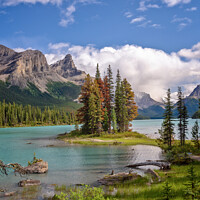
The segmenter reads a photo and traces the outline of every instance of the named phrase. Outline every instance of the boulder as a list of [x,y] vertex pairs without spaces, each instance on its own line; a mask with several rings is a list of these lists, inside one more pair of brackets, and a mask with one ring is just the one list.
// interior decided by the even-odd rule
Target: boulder
[[39,161],[24,168],[26,172],[26,173],[31,174],[42,174],[47,172],[48,170],[48,163],[44,161],[40,160],[42,161]]
[[32,186],[37,186],[41,184],[40,180],[36,180],[28,179],[26,180],[22,180],[17,184],[21,187]]

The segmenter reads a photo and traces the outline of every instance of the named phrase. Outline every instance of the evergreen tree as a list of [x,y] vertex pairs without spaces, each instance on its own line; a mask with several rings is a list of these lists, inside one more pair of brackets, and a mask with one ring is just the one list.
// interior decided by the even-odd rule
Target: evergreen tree
[[114,133],[117,131],[117,123],[115,110],[116,109],[112,108],[111,116],[111,120]]
[[181,87],[178,87],[178,96],[177,94],[178,98],[177,106],[178,114],[178,120],[179,118],[178,127],[178,132],[181,146],[182,144],[183,146],[183,96],[182,92]]
[[167,181],[166,181],[163,187],[162,194],[162,198],[160,199],[165,200],[170,200],[172,197],[172,192],[171,188],[172,188]]
[[177,104],[178,116],[179,121],[178,126],[179,136],[180,140],[180,144],[182,147],[185,143],[186,136],[187,132],[188,119],[188,115],[186,106],[184,104],[184,98],[183,96],[181,87],[178,87],[178,100]]
[[88,107],[88,118],[89,116],[88,123],[88,129],[89,133],[94,134],[95,132],[97,120],[96,122],[97,115],[96,117],[96,111],[97,107],[96,107],[97,105],[95,104],[96,98],[94,94],[92,93],[89,98]]
[[200,139],[199,128],[198,121],[196,120],[194,125],[192,129],[192,141],[197,149],[200,149],[200,144],[199,137]]
[[118,118],[119,123],[118,125],[120,133],[121,132],[125,132],[126,128],[127,127],[129,122],[128,119],[128,113],[127,104],[126,106],[127,101],[126,96],[125,89],[123,81],[121,82],[120,91],[120,100],[119,115],[119,120]]
[[114,102],[114,87],[113,78],[111,66],[109,64],[107,71],[107,85],[109,89],[109,94],[108,109],[107,107],[108,111],[109,125],[109,132],[111,132],[111,127],[112,119],[111,114],[112,116],[112,110]]
[[[125,93],[126,101],[127,112],[128,116],[127,115],[128,119],[128,123],[129,122],[136,118],[138,114],[137,112],[137,108],[136,104],[134,100],[134,92],[133,92],[130,84],[125,78],[123,81]],[[126,124],[125,130],[128,131],[128,124]]]
[[96,79],[97,80],[101,78],[100,72],[99,69],[99,65],[97,64],[95,77]]
[[107,132],[109,128],[109,122],[108,115],[107,108],[105,108],[104,117],[103,124],[103,128],[105,132]]
[[183,138],[182,136],[183,142],[182,140],[183,144],[184,146],[185,144],[185,142],[188,129],[187,127],[188,125],[188,118],[189,118],[186,106],[184,104],[183,109]]
[[172,141],[174,133],[174,123],[172,122],[173,118],[173,103],[171,101],[171,93],[170,89],[168,89],[167,94],[167,96],[165,100],[165,108],[163,124],[162,123],[163,131],[163,140],[164,144],[167,144],[170,149],[172,145]]
[[200,199],[200,193],[199,182],[197,180],[197,176],[194,170],[194,166],[192,165],[193,166],[189,167],[187,177],[188,181],[185,185],[186,187],[184,197],[184,199],[191,200],[189,199],[193,200],[197,200]]
[[81,124],[83,124],[82,130],[87,133],[88,131],[89,133],[88,126],[89,128],[88,122],[89,124],[89,115],[88,111],[89,107],[89,99],[92,92],[92,80],[89,74],[88,74],[85,79],[85,81],[81,89],[81,92],[79,100],[83,105],[78,111],[77,114],[77,116]]
[[115,95],[115,111],[116,115],[117,127],[119,131],[120,118],[121,102],[121,77],[118,69],[117,72],[116,82]]

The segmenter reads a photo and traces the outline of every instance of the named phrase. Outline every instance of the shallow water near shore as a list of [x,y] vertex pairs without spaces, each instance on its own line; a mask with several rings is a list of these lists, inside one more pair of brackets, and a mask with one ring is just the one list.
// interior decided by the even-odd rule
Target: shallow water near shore
[[[61,141],[55,139],[56,135],[62,133],[70,131],[74,129],[74,126],[52,126],[48,127],[37,127],[15,128],[10,128],[0,129],[0,160],[2,160],[6,163],[17,162],[26,167],[28,161],[32,160],[34,151],[36,153],[36,157],[47,161],[49,165],[49,170],[47,174],[37,175],[31,175],[20,177],[19,175],[15,176],[12,172],[7,176],[0,176],[0,187],[3,188],[15,189],[19,181],[26,178],[39,179],[44,185],[55,184],[61,185],[64,184],[68,186],[78,184],[96,184],[98,179],[109,173],[113,170],[117,173],[130,170],[124,166],[131,164],[148,160],[153,160],[162,159],[161,150],[159,147],[139,145],[135,146],[90,146],[68,145]],[[134,171],[143,174],[143,169]]]

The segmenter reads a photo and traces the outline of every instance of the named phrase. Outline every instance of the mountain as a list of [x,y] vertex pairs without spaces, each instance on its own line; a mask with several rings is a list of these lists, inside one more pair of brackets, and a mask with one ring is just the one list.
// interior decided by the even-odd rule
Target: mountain
[[138,118],[140,119],[145,117],[146,118],[161,118],[163,117],[164,109],[164,104],[156,101],[153,99],[152,99],[150,95],[144,92],[136,92],[135,95],[135,100],[138,107],[138,112],[139,116]]
[[48,65],[45,57],[41,51],[35,50],[27,50],[23,52],[18,53],[13,50],[2,45],[0,45],[0,96],[1,100],[5,99],[7,101],[16,101],[19,103],[27,104],[28,103],[32,104],[45,105],[66,105],[66,102],[71,102],[73,105],[73,100],[77,98],[80,93],[80,89],[86,75],[86,73],[82,71],[77,69],[72,59],[71,55],[67,55],[64,59],[52,65]]
[[197,110],[198,112],[199,107],[200,91],[200,85],[197,85],[196,87],[188,97],[186,97],[184,101],[186,106],[187,107],[189,116],[192,117]]

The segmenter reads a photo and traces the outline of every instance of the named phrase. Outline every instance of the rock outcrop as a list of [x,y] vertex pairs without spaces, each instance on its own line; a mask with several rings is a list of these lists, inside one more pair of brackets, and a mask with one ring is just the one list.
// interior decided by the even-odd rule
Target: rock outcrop
[[39,161],[35,163],[28,166],[24,168],[27,174],[42,174],[47,172],[48,170],[48,163],[44,161]]

